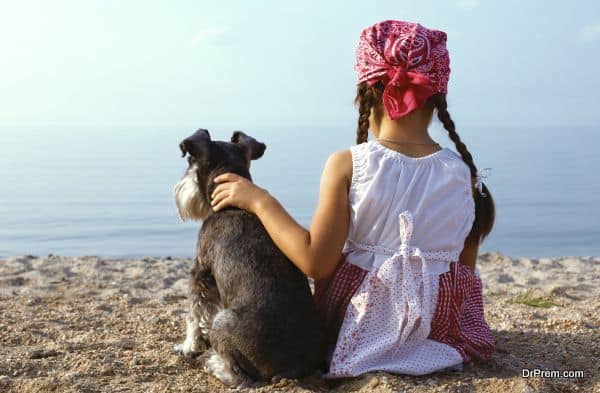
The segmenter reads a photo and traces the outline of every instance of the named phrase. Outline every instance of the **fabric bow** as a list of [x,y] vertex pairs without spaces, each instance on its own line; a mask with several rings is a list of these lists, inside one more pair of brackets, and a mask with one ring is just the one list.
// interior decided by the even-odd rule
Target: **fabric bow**
[[489,177],[492,168],[485,168],[479,172],[479,169],[476,173],[476,178],[475,187],[478,189],[481,196],[485,197],[488,195],[483,192],[483,179]]
[[410,276],[412,268],[409,262],[409,257],[417,257],[424,259],[421,249],[409,246],[413,231],[413,219],[410,211],[406,210],[399,214],[399,227],[401,244],[398,250],[389,258],[385,260],[377,270],[377,276],[387,287],[391,288],[403,275],[399,273],[402,268],[402,264],[406,264],[405,273],[409,273],[403,277],[405,284],[405,288],[415,285]]
[[[429,97],[435,93],[434,84],[432,80],[427,76],[423,74],[406,70],[400,66],[388,66],[388,71],[380,78],[385,86],[382,96],[383,103],[391,119],[395,120],[409,113],[423,104]],[[376,79],[372,84],[378,81]]]

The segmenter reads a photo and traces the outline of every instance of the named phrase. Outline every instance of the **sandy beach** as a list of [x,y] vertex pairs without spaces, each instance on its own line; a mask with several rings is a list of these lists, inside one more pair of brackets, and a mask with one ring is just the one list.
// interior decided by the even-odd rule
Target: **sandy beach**
[[[187,279],[192,260],[148,257],[132,260],[112,260],[92,256],[68,257],[49,255],[44,257],[22,256],[0,259],[0,391],[19,392],[113,392],[134,391],[144,392],[189,391],[210,392],[229,391],[219,381],[203,373],[193,361],[187,361],[172,352],[173,345],[183,340]],[[460,372],[447,372],[416,377],[377,373],[343,381],[327,382],[316,376],[301,380],[278,380],[249,389],[256,392],[393,392],[397,391],[420,392],[600,392],[600,257],[540,259],[511,258],[498,253],[488,253],[479,256],[478,265],[483,279],[486,317],[494,332],[497,348],[491,362],[469,364]],[[563,378],[523,377],[523,373],[534,374],[534,370],[583,371],[583,377]]]

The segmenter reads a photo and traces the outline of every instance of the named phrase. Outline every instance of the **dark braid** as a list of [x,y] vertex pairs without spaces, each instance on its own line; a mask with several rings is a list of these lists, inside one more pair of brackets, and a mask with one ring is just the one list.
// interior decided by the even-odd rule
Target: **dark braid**
[[444,95],[440,94],[436,94],[436,98],[432,98],[437,109],[437,114],[444,127],[448,132],[450,138],[454,143],[458,152],[459,152],[464,161],[469,167],[471,172],[471,176],[475,178],[477,173],[477,169],[473,161],[472,155],[468,150],[466,146],[461,140],[455,129],[455,125],[447,109],[447,103]]
[[[470,233],[468,237],[468,241],[480,243],[491,231],[494,223],[495,215],[495,208],[492,196],[484,183],[482,189],[485,197],[480,194],[478,189],[473,186],[473,194],[475,202],[476,217]],[[470,170],[473,182],[474,184],[477,173],[477,169],[474,163],[472,156],[456,131],[454,123],[447,109],[446,94],[434,94],[431,98],[437,110],[438,117],[447,131],[450,139],[454,142],[456,148],[463,160],[468,166]]]
[[364,81],[357,86],[357,94],[354,102],[358,107],[359,112],[357,132],[356,143],[359,144],[368,141],[369,118],[371,113],[371,108],[376,104],[378,100],[373,88],[369,87]]

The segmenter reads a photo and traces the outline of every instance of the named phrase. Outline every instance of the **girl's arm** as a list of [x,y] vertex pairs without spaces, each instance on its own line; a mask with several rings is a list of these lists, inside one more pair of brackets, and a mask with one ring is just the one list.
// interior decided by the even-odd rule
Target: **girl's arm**
[[340,259],[342,249],[348,233],[349,215],[348,191],[352,175],[352,160],[350,150],[333,153],[327,161],[321,177],[319,200],[312,222],[308,231],[294,220],[274,197],[245,179],[233,174],[225,174],[216,178],[215,182],[220,183],[213,194],[213,209],[217,211],[227,206],[236,206],[256,214],[277,246],[295,265],[307,275],[315,279],[324,278],[332,274]]

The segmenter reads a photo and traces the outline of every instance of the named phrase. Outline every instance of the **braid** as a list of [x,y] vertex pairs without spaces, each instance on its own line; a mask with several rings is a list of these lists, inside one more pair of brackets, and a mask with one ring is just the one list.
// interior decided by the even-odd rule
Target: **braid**
[[[478,243],[482,241],[491,231],[495,217],[495,206],[491,194],[484,183],[482,189],[486,197],[483,197],[473,186],[473,195],[475,202],[476,217],[470,233],[467,239],[472,242],[476,241]],[[437,110],[437,115],[439,119],[448,133],[449,137],[454,143],[457,150],[470,170],[473,181],[475,181],[477,174],[477,168],[474,163],[472,156],[456,131],[454,123],[447,109],[447,103],[445,94],[434,94],[432,99]]]
[[357,94],[354,101],[358,108],[359,112],[357,132],[356,143],[358,144],[368,141],[369,118],[371,113],[371,109],[376,102],[376,97],[371,88],[364,82],[357,85]]
[[444,95],[439,94],[436,103],[438,117],[447,131],[450,138],[454,143],[464,162],[469,166],[472,177],[476,177],[477,169],[473,161],[473,157],[465,145],[460,138],[455,129],[455,125],[447,109],[447,103]]

